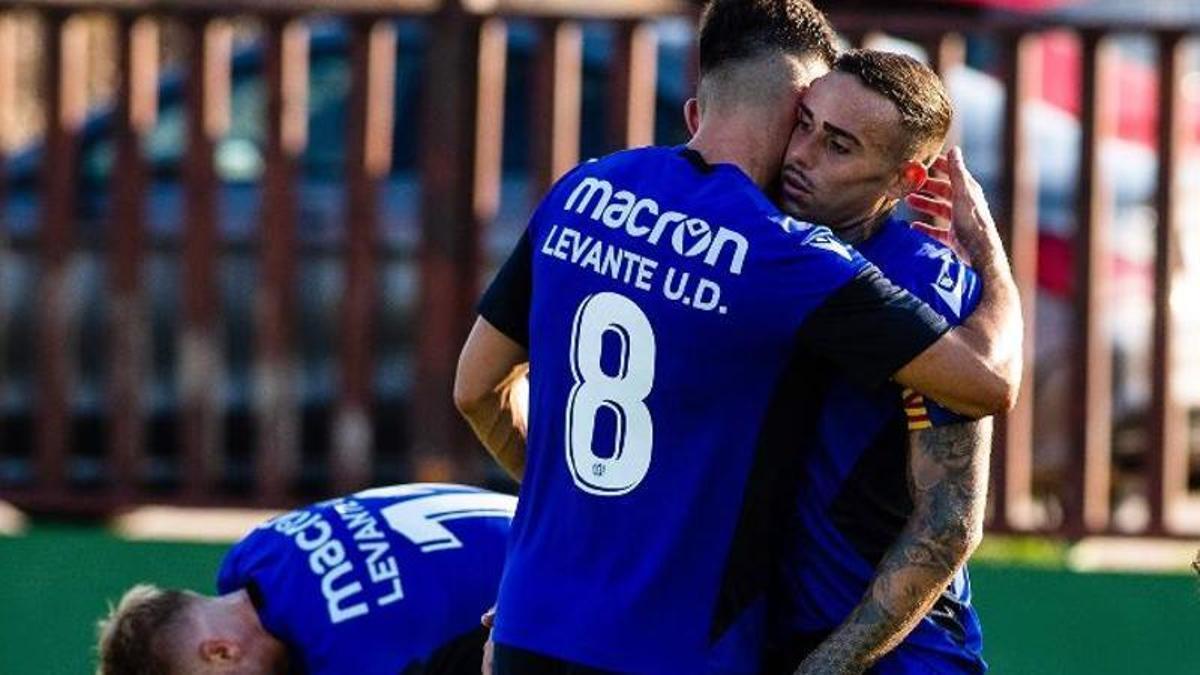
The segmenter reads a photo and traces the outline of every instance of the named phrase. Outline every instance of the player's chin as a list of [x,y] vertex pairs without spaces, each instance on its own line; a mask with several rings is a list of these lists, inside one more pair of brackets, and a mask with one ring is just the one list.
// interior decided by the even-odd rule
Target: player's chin
[[810,220],[812,209],[811,195],[807,192],[797,191],[784,187],[779,196],[780,208],[786,213],[791,216],[801,220]]

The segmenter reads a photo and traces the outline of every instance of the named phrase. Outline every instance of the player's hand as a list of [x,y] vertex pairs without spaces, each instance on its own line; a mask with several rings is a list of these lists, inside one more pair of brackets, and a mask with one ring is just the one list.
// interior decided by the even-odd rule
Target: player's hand
[[490,630],[494,625],[496,613],[496,607],[492,606],[481,616],[480,620],[482,626]]
[[956,239],[951,225],[953,210],[953,188],[949,175],[949,161],[947,155],[943,154],[934,161],[929,170],[927,179],[920,190],[905,196],[906,203],[924,219],[912,222],[911,226],[948,246],[961,258],[967,257]]
[[952,202],[953,190],[949,179],[947,154],[941,154],[929,167],[927,177],[920,189],[907,195],[904,200],[923,220],[913,221],[912,226],[942,241],[951,230]]
[[959,243],[961,252],[968,261],[978,261],[992,259],[996,256],[1003,257],[1003,250],[999,235],[981,186],[967,169],[960,148],[956,146],[948,153],[947,162],[952,194],[952,230],[955,240]]

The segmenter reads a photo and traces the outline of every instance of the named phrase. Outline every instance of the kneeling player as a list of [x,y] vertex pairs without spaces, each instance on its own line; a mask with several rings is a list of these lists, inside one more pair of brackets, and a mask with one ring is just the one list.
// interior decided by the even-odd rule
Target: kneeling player
[[417,484],[372,489],[291,512],[263,523],[230,550],[218,571],[218,597],[140,585],[130,590],[101,625],[99,653],[101,675],[140,675],[146,673],[279,673],[283,672],[372,674],[479,673],[485,636],[478,618],[495,600],[515,498],[464,486]]

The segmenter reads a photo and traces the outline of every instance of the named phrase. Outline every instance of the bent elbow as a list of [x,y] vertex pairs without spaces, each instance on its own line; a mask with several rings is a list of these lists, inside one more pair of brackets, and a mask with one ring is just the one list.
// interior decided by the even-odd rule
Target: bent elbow
[[1020,393],[1021,383],[1020,365],[1014,368],[1010,368],[1009,373],[999,378],[996,389],[996,393],[994,402],[996,406],[994,413],[1006,413],[1015,407]]
[[468,378],[463,377],[460,372],[454,382],[453,401],[456,408],[463,417],[469,419],[482,408],[488,396],[491,392],[470,382]]
[[955,552],[963,563],[972,555],[982,542],[984,535],[982,512],[980,509],[977,516],[969,516],[955,525],[953,538]]
[[1011,386],[1005,383],[1000,383],[994,390],[986,404],[986,415],[1004,414],[1011,410],[1015,407],[1019,388]]
[[1020,379],[1019,374],[996,374],[986,386],[980,387],[978,391],[980,395],[976,403],[975,417],[982,417],[1006,413],[1015,407],[1020,390]]
[[964,561],[970,558],[982,543],[984,536],[984,527],[981,519],[969,526],[964,545]]
[[950,568],[946,571],[953,572],[966,563],[981,543],[984,535],[982,520],[969,521],[964,519],[945,523],[936,529],[940,531],[941,535],[939,539],[944,542],[947,559]]

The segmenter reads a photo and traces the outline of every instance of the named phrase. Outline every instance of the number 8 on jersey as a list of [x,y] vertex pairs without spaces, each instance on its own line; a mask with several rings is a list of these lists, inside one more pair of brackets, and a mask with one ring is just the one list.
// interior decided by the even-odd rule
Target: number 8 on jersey
[[[575,313],[571,343],[571,364],[575,383],[568,398],[566,414],[566,460],[576,486],[592,495],[616,496],[630,492],[645,478],[650,466],[653,444],[653,424],[650,411],[645,402],[654,384],[656,345],[655,334],[647,316],[633,301],[618,293],[602,292],[585,297]],[[602,407],[608,409],[617,420],[612,453],[606,457],[598,456],[593,447],[597,415]],[[609,375],[602,366],[604,339],[609,331],[617,338],[620,347],[617,372]]]

